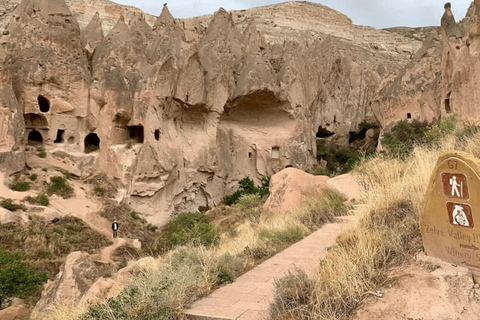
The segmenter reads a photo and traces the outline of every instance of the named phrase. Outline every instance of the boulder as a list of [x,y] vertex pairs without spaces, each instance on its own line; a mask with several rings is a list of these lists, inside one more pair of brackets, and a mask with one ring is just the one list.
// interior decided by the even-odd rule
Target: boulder
[[355,177],[349,174],[342,174],[344,175],[337,176],[328,180],[325,187],[336,190],[345,196],[347,200],[351,201],[352,200],[358,200],[361,195],[361,189]]
[[295,168],[287,168],[272,176],[270,182],[270,195],[263,207],[263,210],[269,212],[286,212],[294,210],[298,206],[302,199],[304,192],[312,188],[320,192],[326,187],[329,177],[325,176],[315,176]]
[[30,313],[28,309],[20,302],[13,302],[15,303],[11,306],[2,310],[0,310],[0,319],[3,320],[26,320],[30,319],[29,314],[30,316]]
[[100,276],[100,271],[98,265],[93,261],[88,253],[80,252],[73,252],[68,255],[64,264],[60,267],[60,271],[55,278],[53,282],[46,284],[40,300],[36,305],[33,314],[39,318],[51,307],[56,305],[67,306],[77,306],[85,293],[89,290],[92,285]]

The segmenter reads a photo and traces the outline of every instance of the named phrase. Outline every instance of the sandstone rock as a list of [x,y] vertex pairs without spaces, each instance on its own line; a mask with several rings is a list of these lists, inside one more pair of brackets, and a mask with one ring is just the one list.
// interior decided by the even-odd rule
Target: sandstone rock
[[33,314],[38,318],[40,314],[48,312],[48,308],[56,305],[69,306],[77,306],[83,296],[100,276],[99,269],[97,265],[91,259],[88,253],[76,252],[72,252],[67,257],[65,262],[61,267],[59,272],[52,283],[46,285],[46,287],[43,291],[41,300],[36,305]]
[[327,181],[330,179],[326,176],[315,176],[307,173],[295,168],[286,168],[271,177],[269,191],[270,189],[270,194],[266,202],[263,207],[263,210],[269,212],[286,212],[294,210],[298,206],[302,199],[303,192],[313,189],[320,192],[326,187]]
[[480,71],[478,60],[480,53],[480,3],[476,0],[470,8],[465,19],[461,23],[457,24],[448,6],[446,9],[444,19],[442,17],[442,42],[443,46],[442,59],[442,79],[441,108],[441,116],[447,116],[455,115],[460,118],[466,119],[470,122],[476,122],[480,121],[480,116],[476,107],[479,101],[480,92],[475,79]]
[[121,269],[110,278],[100,278],[90,287],[81,300],[80,305],[90,301],[99,299],[102,300],[116,297],[121,293],[123,289],[133,278],[132,274],[152,270],[157,264],[156,260],[152,257],[145,257],[134,262],[127,267]]
[[[350,132],[355,132],[363,121],[373,122],[387,112],[373,110],[371,104],[376,98],[381,104],[384,94],[376,95],[379,86],[390,76],[394,78],[410,59],[411,53],[421,47],[426,30],[418,29],[395,32],[355,26],[347,17],[324,6],[310,3],[287,3],[244,11],[230,12],[220,9],[214,15],[182,20],[174,20],[166,5],[157,20],[136,10],[104,1],[78,0],[24,0],[12,14],[10,9],[0,20],[10,19],[6,41],[5,77],[8,94],[0,94],[0,100],[8,98],[12,103],[3,102],[0,117],[9,132],[0,130],[0,163],[10,163],[9,173],[23,169],[25,144],[40,143],[49,152],[45,162],[28,155],[28,165],[42,167],[52,164],[84,178],[96,170],[104,172],[118,180],[125,192],[124,200],[154,224],[165,225],[173,213],[197,211],[201,208],[213,208],[238,188],[238,181],[249,175],[257,184],[262,177],[274,174],[289,165],[310,170],[316,162],[316,134],[323,127],[334,134],[329,141],[338,145],[348,145]],[[419,80],[413,73],[423,69],[411,67],[409,86],[434,87],[431,72]],[[386,109],[399,106],[395,99]],[[424,99],[424,95],[417,95],[412,101]]]
[[361,188],[357,181],[355,177],[349,174],[345,174],[329,179],[326,183],[326,187],[336,190],[345,196],[347,200],[351,201],[352,200],[359,200],[361,196]]
[[104,38],[103,28],[102,25],[102,21],[98,12],[96,12],[94,16],[90,22],[85,29],[82,29],[81,33],[81,37],[85,44],[85,49],[92,53],[96,47]]
[[438,259],[431,258],[420,254],[417,258],[419,263],[401,269],[397,272],[400,280],[391,288],[382,289],[382,299],[373,298],[367,299],[365,305],[354,318],[355,320],[384,319],[398,320],[403,319],[437,319],[441,320],[458,319],[464,320],[477,318],[480,310],[477,298],[479,290],[475,289],[471,274],[468,269],[453,266]]
[[1,207],[0,208],[0,224],[13,223],[17,223],[21,221],[21,217],[17,214],[16,213],[5,209]]
[[389,129],[392,125],[401,120],[415,119],[414,120],[431,122],[441,116],[440,104],[441,96],[441,53],[442,51],[440,34],[434,29],[426,39],[422,47],[413,55],[412,59],[401,71],[398,76],[389,78],[384,80],[372,102],[372,108],[377,120],[384,129]]
[[5,320],[26,320],[30,319],[30,311],[20,302],[15,302],[13,305],[0,311],[0,319]]

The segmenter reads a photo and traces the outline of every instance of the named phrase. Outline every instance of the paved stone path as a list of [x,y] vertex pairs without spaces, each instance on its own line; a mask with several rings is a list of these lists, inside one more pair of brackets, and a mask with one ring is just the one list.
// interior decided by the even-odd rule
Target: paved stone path
[[186,319],[199,320],[219,319],[230,320],[256,320],[265,319],[268,314],[269,305],[273,301],[274,289],[274,282],[296,268],[304,269],[308,275],[312,275],[316,269],[327,248],[334,244],[337,236],[345,225],[345,222],[351,219],[342,219],[337,223],[327,224],[304,239],[281,252],[241,276],[233,283],[225,286],[215,291],[207,297],[194,303],[190,309],[185,311]]

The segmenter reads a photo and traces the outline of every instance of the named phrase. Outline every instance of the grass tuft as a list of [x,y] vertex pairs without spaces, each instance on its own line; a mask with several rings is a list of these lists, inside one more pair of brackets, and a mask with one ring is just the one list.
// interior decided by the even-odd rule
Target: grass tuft
[[69,184],[65,178],[61,176],[55,176],[50,178],[51,183],[48,185],[47,190],[47,195],[51,195],[55,194],[62,197],[63,198],[71,198],[74,194],[74,190]]
[[30,190],[31,186],[30,182],[23,182],[19,181],[9,185],[10,189],[16,191],[22,192]]

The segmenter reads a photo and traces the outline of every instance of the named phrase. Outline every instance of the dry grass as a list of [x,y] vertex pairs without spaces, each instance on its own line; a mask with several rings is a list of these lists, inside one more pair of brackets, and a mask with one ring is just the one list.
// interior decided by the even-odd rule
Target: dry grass
[[[198,246],[179,247],[155,259],[150,267],[134,271],[135,276],[133,281],[118,297],[104,301],[98,301],[81,309],[71,309],[55,308],[47,319],[80,319],[84,320],[97,319],[178,319],[182,317],[183,310],[193,302],[206,295],[219,286],[232,281],[238,276],[257,264],[308,234],[325,222],[330,221],[337,215],[346,213],[342,198],[338,193],[331,191],[325,192],[323,197],[309,190],[306,194],[303,204],[294,212],[287,214],[260,213],[263,202],[249,195],[238,203],[238,207],[243,213],[244,221],[237,229],[234,237],[230,231],[222,235],[218,246],[209,248]],[[112,210],[118,214],[119,210]]]
[[357,221],[353,226],[342,233],[337,240],[337,244],[328,251],[315,276],[309,279],[300,271],[283,279],[276,284],[275,301],[270,310],[271,319],[349,319],[368,295],[375,294],[378,289],[393,280],[390,269],[407,261],[421,249],[421,237],[419,227],[419,213],[423,205],[423,200],[431,173],[441,153],[448,150],[459,149],[479,155],[480,151],[478,144],[480,134],[476,133],[468,137],[453,134],[447,137],[439,144],[434,147],[416,147],[411,155],[404,160],[396,159],[380,156],[365,161],[354,171],[366,191],[364,199],[356,208]]

